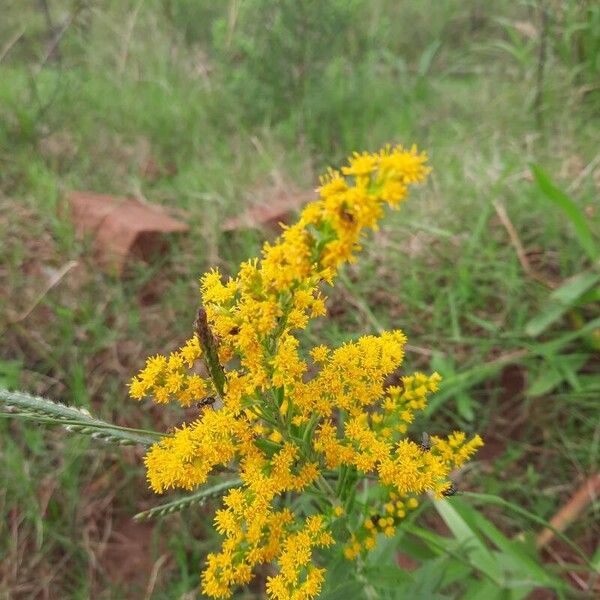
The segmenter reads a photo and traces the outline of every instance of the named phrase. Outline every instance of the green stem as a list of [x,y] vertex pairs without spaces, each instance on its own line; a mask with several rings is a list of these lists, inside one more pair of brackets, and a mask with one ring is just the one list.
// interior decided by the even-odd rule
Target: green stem
[[342,465],[340,471],[336,491],[336,495],[341,498],[343,497],[344,486],[348,473],[348,465]]
[[337,497],[336,493],[324,477],[320,476],[316,481],[319,488],[324,491],[329,498],[333,505]]

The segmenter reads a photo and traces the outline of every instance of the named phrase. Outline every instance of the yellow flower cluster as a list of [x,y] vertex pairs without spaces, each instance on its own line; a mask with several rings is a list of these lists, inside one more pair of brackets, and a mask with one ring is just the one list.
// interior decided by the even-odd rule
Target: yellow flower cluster
[[396,532],[396,526],[406,517],[407,509],[415,509],[418,505],[418,500],[412,496],[404,501],[398,499],[398,495],[394,492],[391,492],[388,500],[383,506],[383,515],[371,509],[370,515],[364,520],[362,527],[352,534],[350,541],[344,548],[344,556],[350,560],[354,559],[364,552],[367,552],[375,547],[376,543],[377,534],[382,533],[387,537],[393,537]]
[[[274,562],[279,572],[267,580],[267,595],[273,600],[314,598],[320,591],[326,572],[313,563],[314,550],[334,545],[330,525],[341,518],[354,536],[345,553],[353,557],[374,545],[376,530],[392,536],[407,507],[416,506],[414,496],[429,491],[440,497],[450,488],[449,472],[464,463],[482,443],[478,436],[470,440],[456,432],[446,440],[434,436],[427,450],[404,436],[415,412],[425,408],[428,394],[436,391],[440,376],[418,373],[402,378],[402,385],[386,387],[384,380],[402,364],[406,338],[400,330],[364,337],[335,349],[320,345],[305,355],[295,334],[313,318],[325,314],[325,298],[320,289],[323,282],[332,284],[342,263],[353,261],[367,230],[376,228],[386,205],[395,208],[405,199],[409,185],[422,182],[429,171],[426,155],[413,148],[388,147],[375,154],[355,154],[340,171],[330,171],[322,180],[318,199],[305,207],[297,223],[285,229],[277,242],[264,244],[261,257],[242,263],[238,275],[225,280],[216,269],[201,278],[203,312],[195,335],[169,357],[153,356],[130,385],[130,395],[137,400],[151,395],[156,402],[176,401],[185,406],[210,394],[219,402],[150,448],[145,459],[150,487],[159,494],[171,488],[191,489],[205,482],[219,465],[239,471],[241,487],[230,490],[215,518],[216,529],[224,536],[221,552],[209,555],[202,577],[203,592],[209,597],[228,598],[237,586],[249,583],[257,566]],[[378,482],[383,515],[375,520],[357,514],[350,489],[364,476]],[[313,497],[314,504],[294,502],[301,495]]]
[[170,354],[169,358],[159,355],[148,358],[144,369],[131,381],[129,389],[132,398],[139,400],[152,393],[156,403],[167,403],[175,399],[183,406],[189,406],[195,400],[202,398],[213,391],[213,387],[211,383],[197,374],[188,372],[201,355],[201,350],[198,339],[195,335],[179,350]]

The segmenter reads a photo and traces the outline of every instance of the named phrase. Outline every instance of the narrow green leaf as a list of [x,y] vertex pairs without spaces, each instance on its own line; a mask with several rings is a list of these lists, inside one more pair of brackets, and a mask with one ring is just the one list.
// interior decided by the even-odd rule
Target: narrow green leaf
[[401,552],[418,561],[423,562],[430,560],[439,554],[438,552],[434,552],[427,546],[413,537],[404,534],[399,541],[397,549]]
[[[531,578],[530,585],[542,585],[557,588],[565,587],[563,581],[554,577],[538,562],[527,551],[525,544],[518,540],[511,540],[505,536],[481,513],[457,498],[453,503],[453,507],[471,526],[475,527],[487,537],[510,561],[502,561],[512,565],[513,574],[511,579],[516,580],[515,575],[520,579]],[[507,583],[507,587],[511,586],[510,579]]]
[[329,591],[324,591],[320,596],[321,600],[346,600],[349,598],[359,598],[363,597],[363,585],[357,581],[347,581]]
[[548,298],[548,302],[541,312],[530,320],[525,327],[525,332],[531,337],[536,337],[545,331],[548,327],[559,319],[577,304],[581,297],[585,294],[600,281],[600,273],[589,271],[585,271],[571,278],[558,288],[552,292]]
[[597,571],[594,567],[589,559],[579,546],[573,542],[565,535],[544,519],[503,498],[489,494],[485,494],[470,492],[464,492],[464,495],[483,502],[503,507],[513,511],[548,529],[552,530],[556,537],[560,539],[579,555],[589,567]]
[[502,581],[502,574],[494,557],[490,551],[481,540],[478,536],[476,531],[472,529],[456,510],[452,503],[447,500],[439,500],[434,503],[434,506],[453,534],[456,539],[466,547],[469,558],[475,568],[484,573],[491,579],[499,583]]
[[555,360],[547,359],[544,363],[535,379],[529,387],[526,394],[530,397],[539,397],[547,394],[560,385],[567,377],[567,371],[578,372],[589,359],[591,355],[578,353],[580,354],[562,355],[558,355]]
[[435,57],[437,53],[441,46],[441,41],[437,39],[431,42],[425,49],[422,53],[419,59],[418,64],[418,75],[422,77],[426,76],[430,70]]
[[547,342],[530,344],[531,351],[536,354],[546,357],[553,357],[556,355],[570,343],[579,338],[584,337],[588,334],[600,328],[600,316],[590,321],[580,328],[574,331],[567,332]]
[[451,552],[454,547],[456,547],[456,541],[450,538],[442,536],[420,526],[415,524],[403,523],[402,525],[402,529],[411,534],[424,541],[430,549],[438,555]]
[[474,414],[473,406],[474,404],[473,399],[467,393],[463,392],[457,395],[456,398],[457,407],[459,415],[464,419],[469,422],[473,421],[475,415]]
[[576,232],[579,243],[593,262],[600,256],[600,249],[596,244],[594,240],[586,217],[569,196],[557,187],[551,180],[548,175],[542,168],[532,163],[530,166],[538,187],[549,200],[559,207],[571,222]]
[[370,582],[377,588],[389,588],[394,589],[401,585],[412,582],[412,578],[410,574],[397,566],[381,564],[382,565],[369,565],[363,569],[363,573]]

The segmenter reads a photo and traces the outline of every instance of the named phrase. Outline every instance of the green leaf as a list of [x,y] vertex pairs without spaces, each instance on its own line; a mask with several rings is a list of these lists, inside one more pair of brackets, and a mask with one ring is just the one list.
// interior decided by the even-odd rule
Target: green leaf
[[399,551],[418,561],[424,562],[432,559],[439,554],[433,551],[427,546],[413,537],[404,534],[399,541],[398,546]]
[[573,542],[559,530],[552,526],[549,522],[535,514],[530,512],[515,504],[500,497],[489,494],[485,494],[470,492],[464,492],[465,496],[490,504],[497,505],[517,513],[546,528],[552,530],[556,537],[560,539],[579,555],[592,570],[598,572],[594,567],[589,559],[579,546]]
[[451,556],[443,556],[433,560],[429,561],[412,573],[413,584],[403,589],[402,593],[396,596],[399,600],[411,599],[409,600],[433,600],[443,597],[440,592],[445,578],[447,574],[449,566],[456,562]]
[[557,387],[564,381],[569,379],[568,372],[577,373],[590,358],[589,354],[581,354],[559,355],[552,359],[545,361],[536,378],[529,387],[527,391],[528,396],[533,397],[539,397],[547,394]]
[[489,580],[467,580],[468,586],[461,598],[461,600],[479,600],[483,599],[488,600],[507,600],[507,595],[506,591],[499,587]]
[[470,527],[455,509],[452,502],[445,500],[439,500],[434,503],[434,506],[453,534],[456,539],[463,545],[471,563],[476,568],[498,584],[501,585],[502,577],[498,564],[493,555],[478,536],[475,530]]
[[589,271],[585,271],[571,278],[558,288],[552,292],[548,298],[548,302],[541,312],[530,320],[525,327],[525,332],[531,337],[536,337],[542,333],[552,324],[559,319],[568,311],[573,308],[584,295],[594,286],[600,281],[600,273]]
[[475,527],[489,539],[504,556],[499,557],[505,566],[510,566],[513,573],[511,579],[507,580],[507,587],[511,587],[511,580],[521,580],[524,586],[546,586],[556,588],[565,588],[563,581],[554,577],[528,552],[525,544],[518,540],[511,540],[505,536],[480,512],[474,509],[460,499],[456,499],[453,503],[453,507],[471,526]]
[[140,521],[162,516],[183,510],[194,505],[198,506],[202,506],[208,499],[223,495],[227,491],[232,488],[241,486],[242,482],[238,479],[233,479],[216,484],[212,486],[203,488],[196,492],[187,496],[166,503],[136,514],[133,518]]
[[456,546],[455,540],[442,536],[422,527],[408,523],[402,523],[402,529],[407,532],[410,533],[425,542],[429,548],[437,554],[451,553]]
[[370,583],[377,588],[384,588],[395,589],[399,586],[413,581],[412,576],[407,572],[403,570],[398,566],[381,564],[383,565],[376,565],[368,566],[363,569],[363,573]]
[[499,371],[508,363],[516,361],[513,355],[509,355],[469,368],[457,373],[453,371],[453,366],[443,355],[436,353],[433,357],[431,363],[431,368],[441,373],[442,377],[442,382],[439,391],[435,393],[429,401],[423,413],[425,417],[429,418],[449,400],[457,397],[478,384],[487,379]]
[[17,387],[18,386],[21,373],[22,365],[21,361],[5,360],[0,360],[0,386],[7,388]]
[[538,187],[542,191],[546,198],[552,202],[560,208],[571,222],[576,232],[578,241],[591,260],[594,261],[600,256],[600,248],[596,245],[589,227],[587,218],[568,195],[554,185],[548,175],[542,168],[532,163],[530,166]]
[[448,560],[445,569],[444,576],[442,582],[442,588],[455,583],[464,581],[472,577],[473,569],[470,565],[466,565],[456,560]]
[[535,343],[530,345],[531,350],[534,354],[538,354],[545,357],[553,357],[556,355],[570,343],[579,338],[583,338],[590,333],[600,328],[600,317],[587,322],[580,328],[574,331],[567,332],[549,341],[541,343]]
[[85,409],[69,406],[41,397],[18,391],[10,391],[0,387],[0,409],[8,410],[3,416],[14,418],[21,418],[51,425],[60,425],[69,431],[73,431],[82,434],[107,442],[125,445],[136,445],[149,446],[153,444],[163,436],[159,433],[150,431],[117,426],[94,417]]
[[346,600],[349,598],[359,598],[363,597],[363,585],[355,580],[353,581],[347,581],[329,591],[327,589],[318,597],[322,600]]
[[459,415],[464,419],[469,422],[473,421],[474,417],[473,404],[473,400],[469,394],[462,392],[456,395],[457,408]]
[[335,520],[331,526],[331,533],[338,543],[343,544],[347,542],[350,538],[350,532],[348,528],[348,519],[344,517]]
[[422,53],[419,59],[418,64],[418,75],[422,77],[426,76],[430,70],[435,57],[437,53],[441,46],[441,41],[437,39],[431,42],[425,49]]

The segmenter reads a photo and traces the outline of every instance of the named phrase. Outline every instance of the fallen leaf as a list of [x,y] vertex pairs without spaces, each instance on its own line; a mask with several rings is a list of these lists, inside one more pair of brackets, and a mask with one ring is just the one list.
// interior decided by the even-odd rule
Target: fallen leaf
[[76,230],[80,236],[89,235],[93,236],[93,248],[99,264],[104,269],[122,275],[129,260],[134,257],[150,260],[155,252],[164,251],[167,245],[164,235],[172,233],[183,233],[189,230],[188,225],[168,215],[162,207],[143,202],[133,198],[123,198],[89,192],[76,191],[71,193],[68,197]]
[[303,205],[314,198],[314,194],[310,193],[299,193],[297,194],[283,194],[270,198],[268,202],[261,202],[253,205],[246,209],[241,215],[229,218],[223,224],[221,228],[224,232],[236,231],[246,229],[257,229],[264,228],[278,231],[280,223],[289,223],[294,212],[298,211]]
[[[576,520],[583,511],[591,504],[595,502],[600,494],[600,473],[595,473],[586,480],[556,514],[550,521],[550,525],[556,530],[562,532],[572,523]],[[536,545],[539,549],[545,547],[555,536],[554,530],[546,528],[537,536]]]

